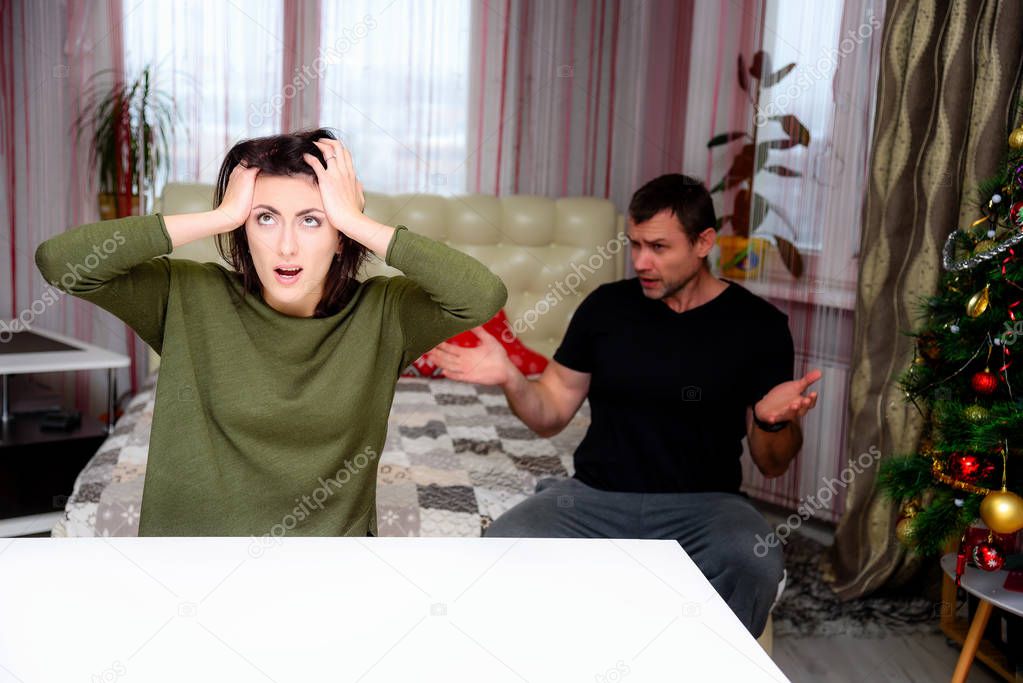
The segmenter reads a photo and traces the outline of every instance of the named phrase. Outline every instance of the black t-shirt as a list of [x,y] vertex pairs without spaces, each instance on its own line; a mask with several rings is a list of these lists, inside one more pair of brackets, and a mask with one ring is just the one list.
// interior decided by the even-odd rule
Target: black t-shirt
[[786,314],[732,281],[714,300],[678,314],[662,301],[646,298],[637,278],[601,285],[580,304],[553,359],[571,369],[592,374],[589,394],[592,423],[574,455],[576,479],[602,490],[649,493],[715,491],[738,492],[741,484],[741,441],[746,431],[746,410],[778,384],[792,379],[794,352]]

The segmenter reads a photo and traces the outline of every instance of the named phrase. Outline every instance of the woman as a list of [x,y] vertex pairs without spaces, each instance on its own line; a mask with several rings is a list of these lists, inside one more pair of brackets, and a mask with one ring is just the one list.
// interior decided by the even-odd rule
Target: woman
[[[507,293],[500,279],[471,257],[411,231],[380,224],[361,213],[365,202],[349,153],[329,131],[321,130],[243,141],[230,150],[220,170],[213,211],[189,214],[137,216],[83,225],[40,244],[35,260],[45,279],[62,290],[103,307],[129,324],[161,357],[139,531],[140,535],[376,535],[375,474],[398,375],[410,362],[446,338],[489,320],[505,302]],[[222,253],[233,267],[166,258],[174,247],[215,234]],[[405,273],[405,277],[354,279],[367,249]],[[107,255],[95,259],[99,245]]]

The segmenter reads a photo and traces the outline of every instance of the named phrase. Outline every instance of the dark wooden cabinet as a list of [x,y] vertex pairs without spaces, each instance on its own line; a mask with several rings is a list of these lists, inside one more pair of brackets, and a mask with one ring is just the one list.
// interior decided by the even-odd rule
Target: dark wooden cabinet
[[0,424],[0,519],[62,511],[72,491],[76,477],[107,437],[106,426],[90,416],[82,415],[81,423],[75,430],[68,432],[50,432],[39,429],[43,414],[17,414],[7,424]]

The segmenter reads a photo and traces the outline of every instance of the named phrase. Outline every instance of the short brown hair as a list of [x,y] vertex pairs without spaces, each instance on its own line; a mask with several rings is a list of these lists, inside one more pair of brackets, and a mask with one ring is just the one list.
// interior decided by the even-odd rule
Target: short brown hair
[[716,227],[716,217],[711,197],[705,186],[697,179],[681,174],[665,174],[647,182],[633,195],[628,208],[628,212],[634,223],[643,223],[664,210],[669,210],[679,221],[691,244],[695,243],[701,232],[707,229]]

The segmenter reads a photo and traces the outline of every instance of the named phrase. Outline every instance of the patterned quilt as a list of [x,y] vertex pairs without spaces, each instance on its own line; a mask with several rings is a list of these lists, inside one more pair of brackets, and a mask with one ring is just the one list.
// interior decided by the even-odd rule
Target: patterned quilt
[[[403,378],[399,379],[389,420],[388,433],[378,472],[378,529],[381,536],[479,536],[491,521],[532,493],[539,478],[569,476],[572,472],[572,454],[589,424],[589,405],[585,402],[569,426],[554,438],[542,439],[525,427],[511,412],[500,388],[471,385],[444,379]],[[79,475],[62,517],[52,530],[52,536],[137,536],[157,376],[154,371],[135,395],[112,433]]]

